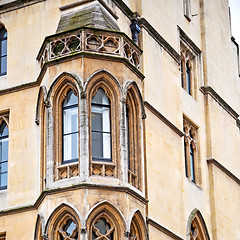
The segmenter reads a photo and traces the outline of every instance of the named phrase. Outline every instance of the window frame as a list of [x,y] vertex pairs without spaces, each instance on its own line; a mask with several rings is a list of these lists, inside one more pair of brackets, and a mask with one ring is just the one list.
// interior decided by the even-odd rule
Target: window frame
[[[2,58],[6,57],[5,63],[6,65],[6,69],[7,67],[7,37],[9,36],[4,37],[5,34],[7,34],[7,29],[6,31],[5,27],[2,26],[1,30],[0,28],[0,76],[8,75],[7,74],[7,70],[3,72],[2,69]],[[4,41],[6,41],[6,55],[2,55],[2,46]]]
[[184,149],[185,169],[185,174],[188,179],[192,182],[198,185],[200,184],[199,156],[197,142],[198,144],[198,136],[197,138],[198,132],[198,128],[189,121],[188,119],[184,118],[183,120],[184,140]]
[[[80,156],[80,136],[79,103],[79,95],[77,90],[74,84],[67,80],[62,82],[62,83],[55,91],[53,95],[53,122],[54,130],[53,128],[54,136],[54,146],[53,150],[54,162],[54,182],[63,179],[68,179],[72,177],[79,176],[80,172],[80,166],[79,168],[80,160],[79,162]],[[63,161],[63,107],[63,103],[67,96],[67,94],[72,90],[74,94],[78,99],[78,108],[77,106],[78,115],[77,119],[78,123],[78,159],[67,161]]]
[[[78,130],[78,131],[73,132],[65,134],[64,133],[64,110],[77,108],[77,122],[79,122],[79,110],[78,112],[79,100],[77,104],[72,104],[74,105],[64,107],[63,105],[66,98],[70,91],[73,91],[73,94],[77,97],[72,89],[69,89],[67,92],[67,94],[62,102],[62,114],[61,112],[62,120],[62,159],[61,163],[64,164],[65,164],[71,163],[79,161],[79,126],[77,126]],[[64,160],[64,136],[74,135],[72,134],[77,134],[78,138],[78,142],[77,146],[78,150],[78,158],[68,159],[70,160]]]
[[[89,175],[91,176],[112,177],[117,178],[119,177],[120,155],[119,136],[120,132],[119,123],[119,103],[120,101],[119,92],[116,84],[110,76],[103,74],[97,74],[90,82],[86,88],[88,108],[89,138]],[[92,130],[91,107],[91,102],[93,97],[96,93],[99,88],[100,88],[104,91],[110,102],[111,136],[111,144],[112,160],[111,162],[107,161],[94,161],[92,154]]]
[[142,185],[141,180],[141,166],[142,160],[141,153],[142,149],[141,142],[142,137],[141,136],[141,113],[140,100],[133,84],[128,89],[126,97],[126,129],[127,147],[128,155],[127,153],[128,162],[127,166],[128,176],[128,183],[129,183],[138,189],[141,189]]
[[[9,154],[9,129],[8,120],[7,116],[0,116],[0,128],[3,124],[7,125],[4,127],[7,127],[8,131],[8,135],[1,137],[0,138],[0,143],[2,139],[7,139],[8,143],[8,152],[7,154],[8,156],[6,161],[0,161],[0,191],[3,190],[7,189],[8,185],[8,170]],[[1,186],[1,177],[3,174],[7,174],[7,184],[3,186]],[[7,163],[7,171],[3,172],[1,172],[1,168],[3,163]]]
[[[107,162],[112,162],[112,125],[111,118],[112,120],[111,113],[111,100],[107,95],[104,90],[100,87],[92,94],[91,105],[91,145],[93,148],[92,134],[93,132],[104,133],[106,133],[103,131],[97,131],[92,129],[92,106],[105,107],[107,107],[109,110],[109,130],[110,128],[109,132],[106,132],[107,133],[110,135],[110,158],[98,157],[94,158],[92,153],[92,161]],[[109,105],[102,104],[96,103],[92,103],[92,101],[93,97],[97,94],[98,90],[102,90],[109,101]],[[102,142],[103,150],[104,148],[104,139]],[[91,149],[91,154],[92,152],[92,147]]]

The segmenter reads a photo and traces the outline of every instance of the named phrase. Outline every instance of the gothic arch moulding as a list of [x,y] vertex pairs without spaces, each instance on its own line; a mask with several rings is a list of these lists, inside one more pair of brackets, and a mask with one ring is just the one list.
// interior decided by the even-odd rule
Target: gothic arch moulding
[[42,216],[38,214],[37,217],[36,223],[35,227],[34,240],[42,240],[42,238],[44,230],[44,220],[43,216]]
[[126,227],[126,223],[122,214],[117,208],[107,201],[103,201],[103,202],[97,204],[92,208],[87,216],[86,221],[86,225],[88,232],[88,240],[102,239],[109,240],[120,240],[124,239],[124,234]]
[[195,208],[191,213],[188,220],[187,227],[187,240],[210,240],[206,225],[201,213],[200,212],[200,211]]
[[48,237],[47,239],[50,240],[56,240],[61,239],[63,240],[80,239],[80,235],[81,223],[80,218],[76,211],[71,207],[64,203],[63,203],[55,209],[49,218],[47,222],[45,230],[44,235]]
[[116,89],[115,90],[119,95],[119,99],[122,95],[122,89],[119,82],[115,76],[113,75],[108,71],[103,69],[95,72],[88,78],[84,86],[84,91],[86,92],[93,87],[93,84],[95,84],[100,81],[105,81],[108,86],[112,89]]
[[60,89],[64,87],[64,85],[69,85],[69,84],[75,87],[77,92],[80,94],[83,94],[83,90],[81,81],[77,75],[73,73],[65,72],[64,72],[58,76],[52,83],[47,94],[46,101],[48,102],[45,104],[50,103],[51,99]]
[[132,239],[137,240],[147,240],[148,238],[147,228],[143,217],[140,211],[138,210],[136,210],[132,212],[130,220],[128,223],[127,230],[129,233],[129,239],[132,240]]
[[135,97],[138,102],[140,106],[141,111],[141,115],[142,119],[145,119],[146,118],[146,114],[145,110],[144,103],[142,96],[142,95],[136,82],[132,81],[127,81],[123,89],[123,98],[126,99],[127,97],[128,91],[130,90],[134,93]]

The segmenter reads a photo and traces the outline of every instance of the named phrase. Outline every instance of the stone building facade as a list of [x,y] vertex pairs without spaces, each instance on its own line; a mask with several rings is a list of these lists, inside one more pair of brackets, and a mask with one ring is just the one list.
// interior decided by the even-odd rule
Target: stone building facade
[[212,240],[240,239],[240,149],[240,83],[239,48],[231,34],[228,0],[26,0],[1,0],[0,5],[0,240],[149,240],[168,239],[183,240]]

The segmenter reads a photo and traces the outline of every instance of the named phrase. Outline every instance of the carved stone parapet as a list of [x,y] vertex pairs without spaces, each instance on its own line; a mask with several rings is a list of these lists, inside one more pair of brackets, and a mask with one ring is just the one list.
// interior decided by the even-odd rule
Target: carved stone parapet
[[53,61],[60,58],[73,55],[78,53],[85,52],[95,53],[103,55],[109,55],[117,57],[124,58],[130,62],[133,66],[140,70],[141,55],[142,53],[141,49],[129,38],[123,33],[111,31],[89,29],[83,28],[74,31],[62,33],[47,37],[44,42],[38,55],[37,59],[40,63],[41,67],[43,67],[45,63]]
[[110,162],[92,162],[91,165],[91,175],[96,176],[101,176],[112,177],[116,177],[116,167],[114,163]]
[[133,172],[130,170],[128,170],[128,183],[137,188],[139,187],[137,185],[138,183],[137,175]]
[[57,178],[58,178],[57,180],[70,178],[73,177],[79,176],[79,165],[77,161],[76,163],[66,164],[61,165],[57,167]]

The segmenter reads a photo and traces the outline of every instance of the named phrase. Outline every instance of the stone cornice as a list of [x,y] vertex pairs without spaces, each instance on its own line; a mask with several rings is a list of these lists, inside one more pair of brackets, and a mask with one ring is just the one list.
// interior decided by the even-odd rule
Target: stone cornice
[[174,60],[180,65],[181,57],[170,44],[166,41],[152,25],[144,18],[140,18],[138,22],[139,22],[140,26],[144,28],[155,40]]
[[1,90],[0,91],[0,96],[3,95],[15,92],[20,91],[39,86],[41,82],[48,67],[64,62],[78,58],[83,57],[85,57],[99,59],[109,60],[123,63],[125,65],[132,71],[142,80],[146,77],[142,74],[142,73],[129,63],[129,61],[124,58],[121,58],[112,56],[108,56],[95,53],[91,53],[81,52],[79,53],[74,55],[68,56],[61,58],[61,60],[57,59],[54,61],[45,63],[41,70],[41,71],[36,81],[28,83],[23,84],[9,88]]
[[214,165],[227,175],[232,179],[238,184],[240,185],[240,179],[237,177],[226,168],[216,160],[212,158],[211,159],[207,159],[207,162],[209,165],[212,164]]
[[191,50],[197,55],[200,55],[202,52],[197,46],[187,35],[178,25],[179,35],[181,40],[186,43]]
[[11,2],[10,2],[3,5],[0,5],[0,14],[1,14],[12,11],[25,7],[35,4],[45,1],[47,0],[16,0]]
[[156,116],[162,121],[176,133],[181,137],[184,136],[184,133],[172,123],[165,117],[156,109],[149,103],[146,100],[144,103],[146,108],[148,109]]
[[239,118],[238,120],[239,115],[221,96],[217,93],[216,92],[212,87],[208,86],[202,86],[200,89],[201,92],[205,95],[210,95],[219,105],[233,117],[236,121],[237,126],[240,128],[240,123]]
[[153,220],[149,218],[147,218],[147,224],[151,225],[152,226],[165,234],[175,240],[182,240],[184,239],[178,236],[174,233],[169,230]]
[[124,186],[114,186],[102,185],[90,183],[82,183],[74,185],[60,188],[44,190],[40,195],[34,204],[30,205],[20,206],[21,207],[12,208],[1,211],[0,212],[0,217],[6,216],[7,215],[16,214],[20,212],[32,211],[37,210],[43,201],[47,196],[64,192],[77,190],[80,189],[98,189],[111,191],[118,192],[124,192],[130,195],[138,200],[144,204],[148,204],[148,200],[136,191],[128,187]]

